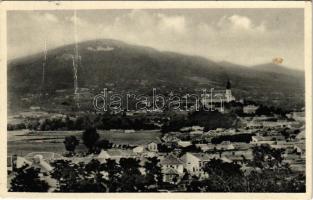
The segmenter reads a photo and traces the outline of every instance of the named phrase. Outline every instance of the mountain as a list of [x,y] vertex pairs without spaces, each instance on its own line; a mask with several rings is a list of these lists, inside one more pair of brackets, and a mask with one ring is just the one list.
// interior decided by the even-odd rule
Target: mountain
[[277,74],[292,75],[296,77],[300,77],[305,72],[301,71],[292,69],[290,69],[284,66],[279,64],[269,63],[264,63],[266,64],[262,64],[253,66],[251,67],[255,69],[256,70],[261,72],[265,72]]
[[[127,90],[136,89],[145,91],[154,87],[169,90],[174,90],[184,88],[225,88],[225,84],[228,78],[231,81],[234,95],[238,98],[245,98],[271,104],[287,106],[286,102],[288,103],[288,107],[303,106],[304,84],[304,73],[294,71],[284,67],[280,67],[280,71],[272,70],[271,65],[251,67],[241,66],[226,62],[222,62],[218,63],[211,60],[196,56],[185,55],[172,52],[164,52],[148,47],[138,46],[115,40],[102,39],[82,42],[78,44],[78,49],[80,57],[80,63],[78,67],[78,83],[79,87],[89,88],[94,87],[101,88],[109,86],[121,90]],[[16,105],[11,102],[19,102],[20,97],[29,96],[37,93],[41,90],[43,54],[37,54],[31,56],[10,61],[8,67],[8,91],[11,105]],[[48,51],[47,58],[44,89],[46,93],[52,94],[57,90],[73,90],[73,62],[72,58],[74,51],[75,45],[71,44],[54,49]]]

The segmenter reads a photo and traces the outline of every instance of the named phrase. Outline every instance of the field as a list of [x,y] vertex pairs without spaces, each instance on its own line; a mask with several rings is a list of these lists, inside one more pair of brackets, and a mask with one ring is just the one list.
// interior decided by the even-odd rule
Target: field
[[[7,155],[9,156],[15,154],[20,156],[24,156],[31,152],[50,152],[61,153],[65,152],[65,150],[63,142],[65,137],[68,136],[73,135],[80,139],[80,143],[77,148],[77,152],[87,151],[81,139],[82,131],[40,131],[32,132],[28,130],[23,130],[21,131],[8,131],[7,149],[8,151]],[[98,132],[100,135],[100,139],[106,139],[115,144],[123,145],[124,144],[134,145],[144,144],[149,142],[158,140],[161,134],[159,130],[147,131],[137,131],[134,133],[124,133],[121,131],[107,131],[99,130]]]

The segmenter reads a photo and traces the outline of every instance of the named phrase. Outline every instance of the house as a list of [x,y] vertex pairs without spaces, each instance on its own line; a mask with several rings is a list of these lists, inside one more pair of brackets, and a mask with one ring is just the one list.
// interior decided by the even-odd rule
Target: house
[[143,153],[144,152],[144,148],[141,144],[140,146],[136,146],[138,147],[133,148],[133,152],[137,154]]
[[199,153],[192,153],[188,152],[180,159],[182,159],[184,163],[184,167],[190,174],[199,176],[204,173],[202,169],[205,165],[212,157],[207,154]]
[[253,158],[253,153],[251,149],[247,150],[245,150],[225,151],[221,153],[221,157],[226,158],[230,160],[235,163],[239,164],[243,164],[245,161],[252,160]]
[[38,157],[40,155],[41,158],[42,156],[42,159],[48,162],[56,160],[64,159],[64,157],[57,153],[51,152],[30,152],[32,153],[28,153],[24,158],[30,161],[34,161],[35,157]]
[[162,171],[164,171],[169,168],[175,169],[178,173],[180,175],[184,174],[183,173],[184,166],[184,162],[179,158],[172,154],[168,154],[163,158],[161,159],[160,164],[162,168]]
[[305,120],[305,112],[303,111],[299,112],[293,112],[292,114],[292,118],[296,120],[297,121],[304,122]]
[[203,131],[204,129],[204,127],[196,126],[192,126],[191,129],[193,131]]
[[235,142],[237,143],[232,143],[235,149],[238,150],[247,150],[251,149],[251,147],[252,145],[248,143],[240,142]]
[[247,121],[246,123],[246,127],[251,128],[262,128],[263,126],[263,125],[260,121],[256,120],[250,120],[252,121]]
[[265,136],[267,137],[263,136],[252,136],[251,144],[276,144],[276,141],[282,141],[286,139],[282,136]]
[[202,152],[205,152],[210,150],[214,150],[216,148],[214,144],[195,144],[196,147],[201,149]]
[[65,159],[70,160],[72,161],[70,162],[77,164],[82,163],[86,164],[90,163],[90,161],[94,159],[94,155],[92,154],[90,154],[90,155],[82,157],[78,157],[76,156],[68,158]]
[[[37,154],[27,159],[24,157],[13,156],[12,165],[13,170],[24,166],[28,166],[28,168],[33,167],[31,168],[39,169],[39,174],[38,174],[41,180],[43,180],[49,185],[49,189],[48,192],[53,192],[57,187],[57,180],[51,177],[50,174],[50,173],[53,169],[53,168],[47,160],[45,160],[43,155]],[[31,160],[27,160],[30,158],[31,158]]]
[[179,130],[182,132],[199,132],[203,133],[204,127],[196,126],[193,126],[189,127],[184,127]]
[[40,169],[40,172],[44,173],[49,172],[50,172],[54,169],[53,168],[47,161],[42,158],[45,158],[41,155],[35,155],[32,163],[31,166],[32,167]]
[[39,110],[42,109],[38,106],[30,106],[29,109],[32,110]]
[[176,144],[178,144],[178,146],[183,147],[187,147],[192,145],[193,144],[189,141],[180,141]]
[[163,170],[162,175],[163,173],[163,182],[166,182],[174,184],[177,183],[178,179],[179,181],[180,175],[177,170],[176,170],[172,168],[165,168],[167,169]]
[[296,139],[302,140],[305,139],[305,130],[302,130],[296,137]]
[[247,105],[243,107],[243,112],[246,114],[254,114],[259,107],[254,105]]
[[127,130],[128,129],[124,130],[124,134],[125,132],[126,134],[129,133],[135,133],[135,130],[131,129]]
[[163,141],[166,142],[178,142],[181,140],[178,138],[174,135],[169,134],[165,134],[162,138]]
[[295,152],[302,157],[303,155],[305,158],[305,144],[303,143],[298,143],[300,144],[295,144],[294,147],[293,146]]
[[224,141],[221,143],[216,145],[216,149],[219,150],[231,150],[235,149],[234,145],[229,141]]
[[151,142],[147,144],[147,149],[152,152],[158,152],[158,144],[155,142]]
[[137,158],[138,156],[131,150],[113,149],[109,149],[107,150],[102,150],[96,158],[102,163],[106,162],[107,159],[111,159],[117,161],[118,163],[120,159],[123,158]]
[[189,132],[191,129],[191,127],[184,127],[180,129],[180,132]]
[[199,135],[203,134],[203,131],[199,130],[193,130],[195,131],[190,131],[190,134],[193,135]]

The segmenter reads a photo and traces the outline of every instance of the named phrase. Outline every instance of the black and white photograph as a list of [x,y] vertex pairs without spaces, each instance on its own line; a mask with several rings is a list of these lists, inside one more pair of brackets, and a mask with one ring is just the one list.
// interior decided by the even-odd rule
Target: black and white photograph
[[137,8],[126,7],[104,8],[36,9],[6,9],[6,108],[6,156],[6,189],[7,193],[33,192],[52,193],[259,193],[308,193],[308,153],[306,140],[311,132],[308,128],[308,112],[312,114],[306,94],[313,90],[306,85],[311,82],[306,59],[306,46],[307,42],[305,4],[300,2],[298,7],[227,7],[161,7]]

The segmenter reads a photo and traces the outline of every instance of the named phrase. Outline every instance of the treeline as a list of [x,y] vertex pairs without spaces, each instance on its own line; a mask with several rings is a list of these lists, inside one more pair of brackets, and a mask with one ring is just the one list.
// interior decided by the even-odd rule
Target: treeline
[[73,117],[66,116],[64,117],[57,117],[45,119],[32,119],[26,122],[15,125],[8,124],[7,129],[10,130],[26,129],[42,131],[71,130],[83,130],[91,126],[95,127],[95,128],[104,130],[115,129],[129,129],[140,130],[142,129],[149,130],[161,128],[154,124],[149,118],[141,117],[130,117],[118,115],[102,114],[87,114],[83,116]]
[[204,127],[204,131],[206,131],[218,128],[236,128],[238,120],[236,115],[232,113],[226,113],[224,114],[217,111],[207,111],[201,110],[189,114],[187,117],[181,116],[175,116],[171,118],[168,122],[164,124],[161,130],[164,133],[175,131],[179,131],[181,128],[190,126],[197,125]]

